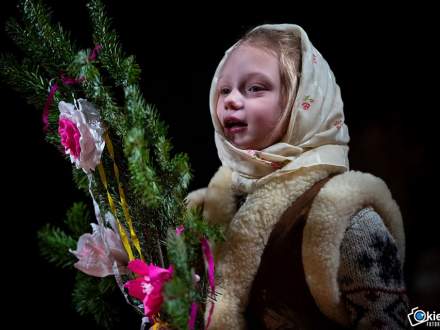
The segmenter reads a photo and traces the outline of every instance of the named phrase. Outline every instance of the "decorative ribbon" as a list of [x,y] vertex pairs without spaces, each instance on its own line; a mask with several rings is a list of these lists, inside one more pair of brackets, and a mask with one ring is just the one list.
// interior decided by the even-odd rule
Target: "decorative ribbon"
[[131,217],[129,213],[129,209],[127,204],[124,190],[121,182],[119,176],[119,170],[115,160],[113,146],[107,132],[104,135],[105,143],[111,159],[112,159],[114,172],[118,188],[122,209],[129,228],[130,234],[131,239],[141,259],[144,260],[141,251],[140,243],[135,231],[133,225]]
[[194,301],[191,305],[191,309],[190,316],[188,323],[188,326],[189,330],[194,330],[196,318],[198,306]]
[[91,188],[93,180],[93,174],[90,173],[87,175],[89,184],[89,192],[91,196],[93,203],[94,208],[95,216],[99,225],[99,232],[105,247],[106,254],[113,259],[112,269],[117,283],[126,300],[126,302],[140,311],[143,311],[143,307],[138,306],[133,304],[130,300],[126,291],[124,288],[124,284],[120,274],[118,264],[112,255],[107,241],[104,237],[104,222],[102,218],[98,203],[97,203]]
[[43,115],[42,119],[44,127],[43,125],[43,127],[44,131],[47,131],[48,127],[48,121],[49,109],[53,102],[54,96],[58,88],[58,84],[55,82],[50,88],[49,94],[43,109]]
[[[90,172],[88,175],[89,187],[89,192],[91,196],[93,203],[94,208],[95,216],[99,225],[99,230],[107,255],[111,256],[110,249],[108,245],[108,242],[104,239],[104,235],[103,231],[105,227],[102,218],[98,203],[97,203],[92,190],[91,187],[93,180],[93,176]],[[122,287],[121,291],[123,292],[127,300],[127,296],[123,287],[122,279],[121,279],[118,267],[116,260],[114,260],[112,267],[113,271],[114,271],[117,282],[120,287]],[[124,230],[123,227],[122,230]],[[125,236],[126,238],[126,233]]]
[[153,316],[152,318],[154,323],[152,329],[154,330],[167,329],[168,327],[168,323],[164,322],[159,319],[160,318],[160,314],[158,312],[157,316]]
[[85,79],[84,77],[74,78],[66,76],[63,74],[60,75],[62,83],[65,85],[70,85],[82,83]]
[[92,51],[88,57],[88,60],[91,61],[95,61],[97,56],[100,51],[101,51],[102,47],[101,45],[97,44]]
[[[202,238],[201,241],[202,246],[202,250],[204,254],[205,262],[207,267],[208,277],[208,281],[211,291],[211,295],[214,299],[215,293],[215,275],[214,260],[212,252],[208,241],[206,238]],[[210,308],[207,321],[205,328],[205,330],[209,328],[214,307],[214,302],[212,302]]]
[[105,189],[106,189],[107,197],[111,210],[116,220],[122,243],[128,255],[130,261],[135,259],[128,238],[127,234],[121,224],[117,216],[117,214],[115,204],[111,195],[108,189],[108,184],[107,179],[104,168],[103,169],[102,163],[98,163],[98,169],[100,177]]

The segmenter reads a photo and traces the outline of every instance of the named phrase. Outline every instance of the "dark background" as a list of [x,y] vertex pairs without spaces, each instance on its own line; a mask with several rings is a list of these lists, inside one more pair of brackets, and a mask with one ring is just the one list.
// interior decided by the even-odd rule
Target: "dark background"
[[[297,23],[305,29],[314,45],[328,61],[340,86],[345,106],[346,120],[350,130],[350,160],[352,169],[369,172],[385,180],[401,208],[405,224],[407,243],[405,274],[411,306],[433,312],[440,307],[440,229],[437,211],[438,181],[434,171],[434,154],[438,149],[434,142],[438,132],[436,114],[438,107],[436,86],[431,81],[438,69],[438,55],[433,48],[437,42],[431,8],[406,6],[390,7],[358,5],[354,7],[323,7],[315,2],[285,5],[274,2],[261,7],[253,3],[246,3],[247,8],[239,10],[236,3],[212,3],[210,9],[200,6],[180,8],[163,2],[160,7],[144,7],[137,1],[109,1],[108,9],[126,52],[135,56],[143,71],[142,80],[143,92],[148,102],[157,105],[163,119],[168,125],[175,150],[189,154],[194,174],[191,190],[206,185],[219,165],[213,138],[213,130],[209,113],[208,94],[212,75],[225,50],[249,28],[264,23]],[[57,270],[39,256],[35,232],[46,222],[59,223],[72,202],[84,198],[72,185],[70,166],[54,147],[44,142],[41,121],[41,110],[28,106],[19,95],[0,85],[2,124],[2,209],[3,292],[2,299],[17,323],[43,329],[93,327],[93,323],[79,318],[70,303],[73,272]],[[92,48],[91,33],[84,0],[67,2],[47,1],[54,10],[54,19],[62,23],[82,48]],[[18,15],[14,0],[1,3],[1,52],[13,52],[19,54],[3,31],[5,18]]]

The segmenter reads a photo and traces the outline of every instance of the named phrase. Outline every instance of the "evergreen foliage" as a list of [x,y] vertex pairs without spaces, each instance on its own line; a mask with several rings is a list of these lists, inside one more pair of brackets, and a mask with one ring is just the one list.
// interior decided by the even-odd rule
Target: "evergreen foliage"
[[[128,239],[136,258],[143,256],[146,262],[163,266],[172,264],[175,270],[172,280],[165,285],[165,301],[161,315],[172,328],[183,329],[187,328],[189,311],[192,301],[202,305],[206,302],[206,277],[200,243],[201,238],[207,238],[214,242],[223,238],[220,229],[208,226],[197,211],[186,209],[184,200],[191,177],[191,172],[187,155],[173,152],[166,125],[161,121],[157,109],[143,98],[139,85],[141,71],[133,56],[126,56],[101,0],[90,0],[87,5],[93,29],[93,48],[79,50],[60,25],[53,23],[50,10],[39,0],[21,0],[19,5],[21,13],[20,19],[11,18],[6,25],[6,31],[22,52],[24,58],[20,61],[10,54],[0,54],[0,79],[23,96],[40,111],[49,105],[49,126],[45,138],[59,149],[58,122],[59,113],[57,106],[60,101],[73,103],[79,98],[85,98],[96,107],[106,128],[106,148],[101,158],[102,172],[96,170],[87,176],[80,170],[73,168],[73,180],[77,187],[87,194],[91,192],[99,205],[101,214],[111,211],[129,235]],[[81,234],[90,231],[91,216],[85,204],[75,203],[67,213],[63,230],[59,225],[47,224],[38,234],[42,255],[50,262],[61,268],[72,268],[75,258],[68,249],[75,250],[77,241]],[[109,295],[118,287],[113,278],[93,278],[78,272],[73,297],[77,311],[82,315],[89,315],[106,328],[110,328],[117,316],[116,308],[110,305]],[[184,224],[185,232],[177,236],[174,228]],[[204,327],[200,312],[197,322],[199,328]],[[200,275],[201,281],[196,283],[193,278],[196,273]],[[140,242],[140,252],[136,248],[136,238],[135,233]],[[54,88],[53,103],[48,95]]]

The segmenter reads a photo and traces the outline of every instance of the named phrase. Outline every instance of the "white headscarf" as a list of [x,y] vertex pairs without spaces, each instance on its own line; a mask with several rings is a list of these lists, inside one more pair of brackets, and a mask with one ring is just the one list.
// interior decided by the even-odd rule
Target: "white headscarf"
[[344,121],[343,104],[340,94],[340,89],[328,64],[319,52],[314,48],[305,32],[300,26],[288,24],[262,25],[253,29],[267,29],[287,31],[296,35],[301,39],[302,69],[299,81],[298,89],[295,100],[288,100],[286,111],[291,112],[291,116],[282,116],[290,121],[287,130],[281,141],[261,150],[246,150],[237,148],[226,139],[216,113],[216,107],[218,99],[217,82],[222,69],[227,59],[238,43],[227,50],[216,71],[211,85],[210,98],[210,109],[215,131],[215,141],[220,159],[223,165],[232,170],[234,187],[240,191],[248,193],[275,177],[304,168],[314,166],[323,166],[329,168],[333,172],[342,172],[348,170],[348,146],[349,138],[348,129]]

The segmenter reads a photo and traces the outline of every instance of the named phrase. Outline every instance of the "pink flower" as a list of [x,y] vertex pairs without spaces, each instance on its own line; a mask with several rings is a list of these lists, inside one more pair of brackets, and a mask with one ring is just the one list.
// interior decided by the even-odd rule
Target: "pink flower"
[[159,312],[161,306],[163,302],[162,290],[165,283],[171,279],[173,271],[172,265],[167,269],[156,266],[152,264],[148,265],[141,260],[137,259],[132,261],[128,264],[128,268],[133,272],[141,276],[137,278],[129,281],[123,286],[128,289],[129,295],[143,302],[145,315],[150,317]]
[[310,95],[306,95],[303,100],[303,103],[301,105],[304,110],[308,110],[311,106],[311,105],[314,101],[315,100],[311,98]]
[[70,155],[71,161],[75,164],[77,168],[82,168],[87,174],[94,170],[101,160],[101,155],[105,146],[105,142],[103,136],[104,132],[104,128],[100,118],[99,112],[91,103],[84,99],[78,99],[75,104],[72,104],[61,101],[58,106],[60,111],[59,122],[59,127],[58,131],[61,137],[61,142],[65,149],[66,154]]
[[81,150],[80,141],[80,137],[81,135],[76,125],[70,120],[62,117],[59,121],[58,131],[61,138],[61,143],[69,154],[76,159],[79,159],[80,154]]
[[304,110],[308,110],[310,107],[310,103],[306,102],[304,102],[303,101],[302,106]]
[[[128,273],[126,266],[129,260],[118,234],[110,228],[101,228],[96,224],[92,223],[93,232],[84,234],[80,237],[77,244],[77,249],[74,251],[70,251],[80,260],[73,265],[77,269],[89,275],[97,277],[103,277],[114,274],[113,265],[116,260],[119,273],[124,274]],[[107,248],[104,242],[105,239],[107,246]]]
[[177,236],[182,235],[180,234],[184,231],[184,227],[185,226],[181,225],[177,227],[176,230],[176,234]]

